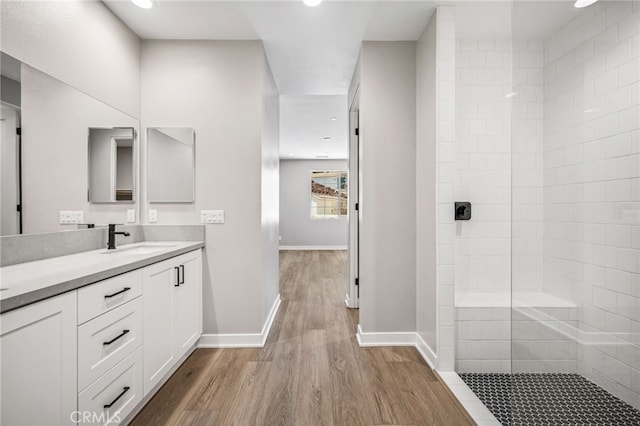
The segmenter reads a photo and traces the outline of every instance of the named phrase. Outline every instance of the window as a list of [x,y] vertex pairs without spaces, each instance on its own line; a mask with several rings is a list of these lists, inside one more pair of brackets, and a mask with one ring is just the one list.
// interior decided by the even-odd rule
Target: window
[[346,218],[348,215],[348,175],[346,171],[311,171],[311,219]]

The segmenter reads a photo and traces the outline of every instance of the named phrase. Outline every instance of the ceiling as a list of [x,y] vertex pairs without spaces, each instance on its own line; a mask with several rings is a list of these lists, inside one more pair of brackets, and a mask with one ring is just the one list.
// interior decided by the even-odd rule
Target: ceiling
[[[281,95],[281,158],[314,158],[318,155],[327,155],[331,158],[347,158],[347,92],[363,40],[393,41],[418,39],[434,10],[437,2],[420,0],[409,1],[325,0],[317,7],[308,7],[300,0],[227,1],[213,0],[156,0],[153,9],[140,9],[128,0],[104,0],[108,7],[142,39],[171,39],[262,40],[273,73]],[[512,9],[508,2],[458,1],[439,1],[456,5],[458,38],[508,38],[513,30],[521,37],[539,39],[546,37],[576,14],[570,0],[519,2]],[[336,123],[328,120],[328,115],[337,117]],[[324,142],[325,135],[333,138],[331,143]]]
[[348,158],[348,111],[346,95],[310,95],[306,96],[284,95],[280,99],[280,151],[282,159],[316,159],[326,157],[332,159]]

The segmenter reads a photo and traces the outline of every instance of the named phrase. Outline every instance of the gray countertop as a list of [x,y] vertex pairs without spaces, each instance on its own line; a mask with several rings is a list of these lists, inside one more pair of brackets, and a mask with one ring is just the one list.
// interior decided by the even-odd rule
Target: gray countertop
[[96,282],[140,268],[204,247],[204,241],[148,241],[141,243],[125,245],[115,250],[102,249],[18,264],[0,268],[0,313],[4,313]]

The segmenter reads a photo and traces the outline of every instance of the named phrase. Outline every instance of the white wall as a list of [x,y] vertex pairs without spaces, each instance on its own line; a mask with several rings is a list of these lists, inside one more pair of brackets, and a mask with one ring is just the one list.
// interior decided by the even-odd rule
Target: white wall
[[262,81],[262,150],[261,203],[262,251],[261,255],[262,319],[264,324],[279,293],[279,253],[278,249],[279,241],[279,186],[279,133],[280,120],[279,93],[264,50],[261,55]]
[[438,11],[432,17],[417,43],[416,52],[417,57],[416,62],[417,69],[416,100],[417,131],[416,138],[416,296],[416,331],[432,351],[436,350],[437,344],[436,263],[436,210],[435,206],[436,194],[436,170],[435,172],[437,102],[436,47],[437,21]]
[[68,1],[22,1],[4,0],[0,3],[2,51],[29,65],[50,75],[136,118],[140,118],[140,39],[116,17],[102,2],[74,0]]
[[[201,209],[221,209],[225,211],[225,225],[207,225],[204,270],[204,333],[213,334],[230,333],[259,333],[263,327],[266,307],[272,305],[277,281],[277,249],[278,187],[274,183],[278,167],[276,142],[277,138],[277,104],[273,85],[265,81],[267,72],[262,43],[257,41],[149,41],[143,41],[142,58],[142,106],[144,127],[192,127],[196,133],[196,202],[191,204],[144,204],[143,217],[147,217],[148,207],[158,209],[158,224],[199,224]],[[274,201],[262,203],[263,197],[270,197]]]
[[640,409],[640,356],[638,334],[640,326],[640,2],[596,2],[544,42],[544,203],[544,290],[581,305],[578,320],[583,339],[595,336],[616,345],[579,345],[578,372],[632,405]]
[[320,247],[346,248],[348,240],[348,219],[311,219],[310,180],[312,170],[333,170],[344,171],[348,170],[347,160],[280,160],[280,225],[281,247],[309,247],[310,249]]
[[416,42],[363,42],[361,55],[360,90],[360,137],[362,178],[360,244],[360,326],[364,332],[414,332],[416,325],[415,305],[416,287],[416,238],[415,234],[416,204],[415,198],[416,178]]

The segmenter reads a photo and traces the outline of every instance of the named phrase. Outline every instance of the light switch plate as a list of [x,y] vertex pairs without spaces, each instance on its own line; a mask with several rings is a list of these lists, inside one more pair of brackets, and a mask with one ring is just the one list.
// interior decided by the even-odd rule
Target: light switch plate
[[149,223],[157,223],[157,209],[149,209],[148,219]]
[[136,221],[135,213],[135,209],[127,209],[127,221],[128,223],[132,223]]
[[224,214],[224,210],[201,210],[201,223],[210,224],[224,224],[225,219]]
[[59,224],[81,224],[84,222],[83,211],[59,211]]

